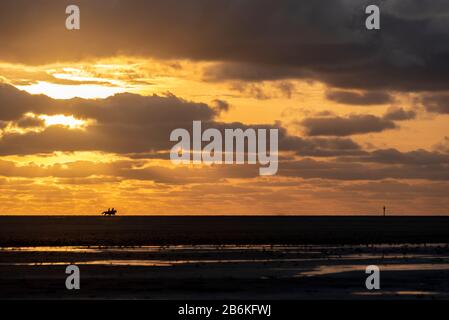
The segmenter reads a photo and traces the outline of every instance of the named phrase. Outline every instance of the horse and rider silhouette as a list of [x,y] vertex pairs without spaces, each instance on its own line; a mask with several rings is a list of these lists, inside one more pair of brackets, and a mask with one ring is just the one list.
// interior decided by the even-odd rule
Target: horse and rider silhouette
[[102,212],[102,215],[107,216],[115,216],[115,215],[117,212],[118,211],[113,208],[112,209],[110,208],[107,209],[109,210]]

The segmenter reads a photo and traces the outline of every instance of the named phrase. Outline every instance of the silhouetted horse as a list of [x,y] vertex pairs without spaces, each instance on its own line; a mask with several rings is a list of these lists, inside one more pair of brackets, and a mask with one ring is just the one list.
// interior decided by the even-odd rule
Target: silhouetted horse
[[102,212],[102,215],[109,216],[115,216],[116,212],[117,214],[117,209],[116,211],[113,207],[111,211],[111,209],[109,209],[106,211]]

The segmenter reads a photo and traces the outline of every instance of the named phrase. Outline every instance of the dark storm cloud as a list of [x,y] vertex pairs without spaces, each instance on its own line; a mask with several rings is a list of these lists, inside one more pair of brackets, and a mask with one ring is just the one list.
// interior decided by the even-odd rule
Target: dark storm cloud
[[316,79],[337,87],[348,88],[414,90],[440,90],[449,88],[449,22],[447,17],[449,2],[441,0],[399,0],[369,2],[381,6],[381,31],[367,31],[364,24],[366,3],[355,0],[321,0],[309,1],[287,0],[214,0],[125,0],[104,1],[96,0],[80,0],[76,2],[81,8],[81,31],[65,31],[65,7],[73,1],[39,0],[5,0],[0,2],[0,41],[2,45],[0,59],[24,63],[41,63],[97,57],[104,57],[119,54],[214,61],[218,63],[206,72],[205,77],[216,80],[229,79],[256,80],[298,78]]
[[295,84],[289,81],[277,81],[270,85],[263,82],[256,83],[254,82],[234,81],[230,86],[230,90],[238,91],[241,95],[245,96],[249,96],[256,99],[261,100],[271,99],[276,98],[282,98],[291,99],[296,90]]
[[428,166],[449,165],[449,155],[437,151],[433,152],[421,149],[407,152],[402,152],[395,149],[385,149],[381,150],[376,150],[358,157],[348,157],[343,161],[367,162],[387,164],[416,165],[414,166]]
[[314,78],[314,74],[310,71],[292,66],[286,66],[280,63],[279,65],[275,64],[256,64],[249,62],[244,63],[242,62],[229,62],[225,63],[217,63],[206,68],[203,73],[204,80],[209,81],[237,80],[250,81],[277,80],[287,78],[301,78],[310,79]]
[[351,115],[347,117],[326,117],[306,118],[300,123],[305,129],[306,134],[310,136],[347,136],[357,134],[362,134],[376,132],[381,132],[388,129],[395,129],[397,127],[393,121],[372,115]]
[[216,110],[220,113],[229,111],[230,106],[228,102],[220,99],[216,99],[212,102],[215,110]]
[[[124,179],[145,180],[151,180],[159,183],[178,184],[184,184],[198,182],[205,182],[219,179],[229,171],[228,177],[236,176],[247,177],[253,177],[257,175],[257,167],[253,170],[249,170],[245,173],[239,171],[239,168],[233,172],[224,167],[220,167],[217,171],[211,168],[207,168],[203,171],[197,170],[193,172],[185,167],[180,167],[175,169],[170,169],[165,167],[155,166],[143,168],[136,168],[144,163],[137,161],[118,161],[106,163],[99,163],[87,161],[76,161],[63,164],[57,164],[46,166],[39,166],[32,164],[24,165],[20,166],[11,161],[0,160],[0,175],[8,177],[25,177],[30,178],[53,177],[68,179],[82,179],[91,177],[112,177]],[[104,178],[100,179],[104,182]]]
[[394,121],[401,121],[414,119],[417,113],[413,110],[406,110],[402,108],[394,107],[390,107],[382,117],[372,115],[354,114],[346,117],[336,116],[331,112],[327,111],[322,112],[313,117],[306,118],[299,123],[304,128],[307,135],[310,136],[347,136],[355,134],[361,134],[381,132],[385,130],[398,128]]
[[325,161],[319,161],[312,159],[302,159],[302,160],[283,163],[279,168],[278,175],[294,177],[300,177],[308,179],[315,178],[343,180],[380,180],[389,178],[400,179],[420,179],[442,181],[449,180],[449,165],[426,165],[422,166],[418,165],[383,165],[376,164],[370,165],[365,163],[349,162]]
[[384,119],[389,120],[397,121],[410,120],[415,118],[417,113],[413,110],[406,110],[402,108],[389,108],[383,117]]
[[66,100],[56,100],[43,95],[33,95],[6,84],[0,84],[0,120],[7,121],[16,120],[20,119],[23,115],[29,112],[33,113],[50,115],[59,114],[72,115],[79,118],[92,118],[104,123],[142,124],[148,122],[149,120],[157,122],[172,123],[191,119],[200,120],[210,120],[218,113],[207,105],[208,104],[189,102],[170,94],[163,96],[142,96],[135,94],[124,93],[103,99],[93,100],[77,98]]
[[[222,63],[211,67],[206,74],[208,78],[217,80],[230,79],[261,80],[265,79],[298,78],[315,79],[326,82],[331,86],[346,88],[358,88],[372,90],[390,89],[403,91],[440,90],[448,87],[449,53],[448,42],[449,37],[447,13],[449,9],[449,3],[426,1],[419,3],[412,1],[390,1],[380,5],[382,14],[381,31],[377,33],[364,30],[362,17],[356,18],[357,24],[346,29],[334,19],[336,28],[348,37],[345,42],[335,36],[336,42],[333,46],[327,47],[321,43],[321,48],[301,43],[306,52],[314,52],[315,57],[321,57],[322,52],[335,53],[334,59],[324,59],[320,62],[306,59],[302,60],[298,54],[298,62],[286,64],[278,63],[263,63],[249,62],[244,65],[238,62]],[[335,11],[336,15],[347,18],[352,15],[348,11],[361,12],[356,2],[347,1],[342,11]],[[339,49],[348,54],[347,59],[339,61],[340,53]],[[399,2],[405,3],[408,14],[403,14],[402,6],[394,5]],[[319,30],[312,22],[308,30],[312,33]],[[318,31],[317,39],[318,43],[323,35]],[[342,24],[348,26],[348,21]],[[318,19],[317,24],[323,22]]]
[[23,128],[42,127],[45,125],[45,121],[39,118],[29,117],[25,117],[16,122],[16,124],[17,126]]
[[279,146],[281,150],[294,151],[297,155],[305,157],[309,156],[312,157],[334,157],[338,156],[361,155],[365,153],[360,145],[348,138],[304,138],[288,136],[283,135],[283,139],[281,139]]
[[[320,63],[338,61],[342,62],[348,57],[360,56],[359,49],[350,47],[353,43],[357,44],[348,33],[348,23],[353,17],[353,10],[359,6],[352,4],[346,5],[340,1],[288,1],[252,0],[248,1],[232,0],[194,0],[190,1],[170,0],[117,0],[111,1],[91,0],[77,1],[82,13],[82,24],[80,32],[67,32],[64,25],[65,19],[65,7],[73,2],[48,0],[33,1],[21,0],[1,1],[1,20],[4,26],[2,36],[7,45],[2,55],[11,58],[34,61],[45,60],[51,57],[61,59],[78,58],[93,55],[110,55],[119,52],[136,54],[211,60],[253,61],[271,63],[296,64],[301,56],[305,62]],[[316,56],[317,49],[335,49],[321,52],[320,58]],[[34,52],[25,52],[30,48],[39,49]],[[367,50],[361,46],[361,51]]]
[[0,120],[14,120],[20,122],[24,121],[24,114],[29,113],[54,115],[59,114],[72,115],[76,118],[94,121],[82,129],[72,129],[62,126],[49,126],[42,131],[25,133],[5,132],[0,140],[0,155],[50,153],[56,151],[100,151],[124,154],[133,154],[133,158],[143,157],[167,158],[166,152],[174,145],[169,140],[170,132],[177,128],[184,128],[190,131],[194,120],[202,120],[203,129],[213,127],[223,131],[227,128],[240,128],[244,130],[251,128],[279,129],[279,150],[292,151],[303,156],[322,156],[359,155],[362,148],[350,139],[302,138],[290,135],[279,123],[272,125],[268,124],[246,125],[238,122],[230,123],[217,122],[214,117],[226,107],[225,101],[214,101],[218,106],[211,107],[206,104],[187,101],[170,94],[165,96],[143,96],[132,94],[119,94],[105,99],[91,100],[81,99],[57,100],[42,96],[31,95],[8,85],[0,85]]
[[[349,138],[329,137],[330,138],[290,136],[280,124],[271,125],[267,124],[247,125],[240,123],[225,123],[215,121],[216,109],[205,104],[186,101],[172,95],[164,96],[142,96],[131,94],[119,94],[106,99],[92,100],[79,99],[65,100],[56,100],[43,96],[30,95],[11,86],[0,86],[0,101],[6,105],[0,104],[0,116],[7,120],[14,118],[24,121],[23,115],[27,113],[64,114],[95,121],[83,129],[71,129],[61,126],[50,126],[39,132],[18,133],[14,132],[4,133],[0,141],[0,155],[17,155],[51,153],[55,151],[101,151],[129,155],[134,159],[147,159],[151,158],[168,159],[167,152],[173,145],[169,140],[170,131],[177,128],[185,128],[190,131],[193,120],[202,120],[203,130],[212,126],[222,131],[226,128],[240,128],[244,130],[250,128],[279,128],[279,150],[290,151],[302,157],[317,157],[360,156],[368,154],[359,145]],[[310,118],[303,121],[310,135],[348,135],[393,127],[393,122],[373,116],[351,116],[347,118],[332,117],[328,118]],[[4,99],[5,95],[13,99]],[[360,161],[368,161],[365,157]]]
[[17,89],[9,85],[0,83],[0,120],[7,121],[19,120],[25,113],[33,111],[39,113],[50,113],[54,109],[55,101],[43,95],[31,95]]
[[[14,161],[0,160],[0,175],[6,177],[18,177],[31,178],[48,177],[65,178],[113,177],[122,179],[145,180],[166,184],[214,183],[230,178],[249,179],[258,177],[258,170],[256,166],[247,165],[234,166],[218,165],[199,168],[177,167],[173,169],[159,166],[143,166],[145,162],[138,160],[125,160],[103,163],[84,161],[77,161],[61,164],[55,164],[47,166],[39,166],[34,164],[18,165]],[[346,161],[325,161],[305,158],[291,161],[283,161],[279,166],[278,177],[292,177],[308,179],[325,179],[353,181],[359,180],[410,179],[416,179],[440,181],[449,181],[449,166],[447,161],[438,165],[434,164],[398,163],[386,164]]]
[[[14,104],[15,111],[8,110],[12,105],[0,105],[3,118],[24,120],[23,115],[29,112],[50,112],[54,114],[65,113],[94,121],[84,129],[72,129],[62,126],[47,126],[43,131],[22,133],[5,131],[0,139],[0,155],[23,155],[51,153],[57,151],[97,151],[114,153],[131,157],[126,161],[118,161],[108,164],[98,164],[86,161],[76,161],[67,166],[57,165],[44,167],[35,165],[19,166],[10,161],[0,161],[0,175],[19,177],[42,177],[49,176],[65,178],[86,177],[101,175],[118,177],[128,179],[149,180],[169,184],[215,181],[227,178],[251,178],[259,176],[255,166],[212,166],[198,171],[182,168],[174,170],[160,167],[148,167],[142,166],[150,159],[167,159],[167,152],[174,145],[169,140],[170,131],[178,127],[190,130],[193,120],[202,120],[203,130],[212,126],[222,131],[226,128],[254,128],[279,129],[279,149],[295,156],[280,157],[279,175],[291,177],[340,179],[345,180],[400,178],[440,180],[448,180],[449,159],[447,154],[422,150],[403,152],[394,149],[367,151],[351,139],[336,137],[300,137],[289,135],[287,131],[280,123],[268,124],[247,125],[237,122],[231,124],[215,121],[216,112],[213,108],[205,104],[186,101],[172,95],[147,97],[131,94],[119,94],[106,99],[92,100],[79,99],[65,100],[56,100],[42,96],[33,96],[9,86],[0,88],[24,105]],[[376,122],[384,119],[373,116],[354,116],[344,119],[337,134],[346,135],[348,122],[361,120],[362,126],[367,126],[374,117]],[[356,132],[360,126],[351,124],[349,129]],[[326,161],[307,159],[306,157],[319,158]],[[332,134],[336,135],[334,127]]]
[[31,95],[4,84],[0,89],[0,120],[17,120],[22,118],[24,114],[29,113],[54,115],[59,114],[72,115],[76,118],[89,119],[95,121],[87,129],[71,129],[61,126],[51,126],[40,132],[30,132],[23,134],[14,132],[4,133],[0,141],[0,154],[27,154],[44,153],[56,151],[91,151],[95,150],[122,153],[127,153],[166,149],[170,147],[169,135],[172,129],[179,128],[191,127],[193,120],[212,121],[217,112],[205,104],[188,102],[171,95],[162,97],[154,95],[145,97],[132,94],[122,94],[100,100],[73,99],[69,100],[55,100],[47,97]]
[[386,92],[372,91],[374,92],[361,92],[363,93],[356,92],[337,90],[333,90],[326,92],[326,98],[333,101],[344,104],[355,105],[370,105],[385,104],[389,103],[393,101],[392,97]]
[[421,102],[427,110],[427,111],[432,112],[443,114],[449,114],[449,93],[437,93],[433,94],[424,94],[422,97]]

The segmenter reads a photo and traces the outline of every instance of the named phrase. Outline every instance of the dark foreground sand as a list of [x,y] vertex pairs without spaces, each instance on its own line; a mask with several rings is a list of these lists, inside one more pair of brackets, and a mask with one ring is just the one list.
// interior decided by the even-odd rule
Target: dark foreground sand
[[[449,293],[449,218],[329,218],[250,218],[134,217],[97,218],[93,217],[0,217],[0,299],[99,299],[336,299],[448,299]],[[70,291],[65,288],[65,269],[68,264],[77,264],[81,271],[81,290]],[[381,268],[381,291],[368,291],[365,286],[365,267],[372,264]]]
[[[0,299],[82,299],[232,299],[388,299],[447,299],[449,295],[449,247],[445,245],[309,246],[179,246],[120,248],[75,247],[5,248],[0,252]],[[81,269],[81,290],[68,292],[65,287],[65,267],[70,264],[75,264]],[[365,267],[372,264],[379,265],[381,272],[381,290],[373,292],[365,288]]]
[[91,217],[53,217],[45,216],[31,217],[27,216],[17,217],[0,216],[0,246],[43,245],[152,245],[179,244],[348,244],[371,243],[449,243],[449,217],[183,217],[179,216],[163,217]]

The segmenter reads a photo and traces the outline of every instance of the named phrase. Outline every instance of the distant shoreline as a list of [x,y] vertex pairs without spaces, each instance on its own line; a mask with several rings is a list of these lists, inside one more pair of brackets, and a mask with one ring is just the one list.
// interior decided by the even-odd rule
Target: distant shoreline
[[125,246],[155,245],[198,244],[367,244],[392,243],[449,243],[449,216],[396,216],[392,217],[366,216],[120,216],[112,217],[90,216],[0,216],[0,246],[68,246],[72,245]]

